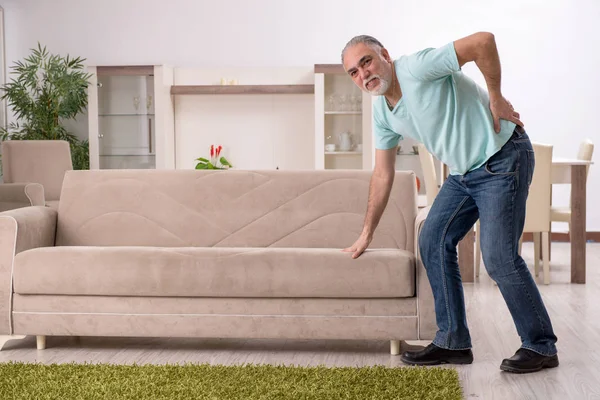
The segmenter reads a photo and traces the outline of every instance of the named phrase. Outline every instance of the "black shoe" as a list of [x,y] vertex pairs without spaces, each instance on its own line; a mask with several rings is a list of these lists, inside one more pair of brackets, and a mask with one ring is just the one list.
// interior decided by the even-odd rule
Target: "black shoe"
[[440,348],[432,343],[422,350],[414,352],[404,352],[401,356],[401,361],[410,365],[426,365],[449,364],[471,364],[473,361],[473,355],[471,349],[463,350],[451,350]]
[[559,366],[559,361],[557,355],[549,356],[545,356],[528,349],[520,348],[512,357],[503,360],[500,367],[501,370],[514,373],[523,373],[536,372],[546,368],[553,368]]

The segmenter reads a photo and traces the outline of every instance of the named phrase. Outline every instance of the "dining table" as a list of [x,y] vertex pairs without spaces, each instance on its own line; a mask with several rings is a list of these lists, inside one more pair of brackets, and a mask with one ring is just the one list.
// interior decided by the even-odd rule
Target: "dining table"
[[584,160],[564,158],[553,158],[552,163],[552,184],[570,184],[570,206],[571,210],[570,233],[570,259],[571,283],[577,283],[582,284],[586,283],[586,238],[587,180],[587,171],[589,167],[594,162]]

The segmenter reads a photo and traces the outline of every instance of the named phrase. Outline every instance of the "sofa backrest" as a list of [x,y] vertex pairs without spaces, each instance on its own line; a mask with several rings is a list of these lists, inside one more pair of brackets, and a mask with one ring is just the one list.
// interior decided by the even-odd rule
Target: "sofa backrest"
[[3,178],[5,183],[39,183],[44,187],[45,201],[58,201],[65,172],[73,169],[69,142],[62,140],[9,140],[2,142],[2,158]]
[[[91,246],[232,247],[296,247],[343,248],[352,245],[362,230],[367,205],[371,172],[358,170],[268,171],[231,170],[223,171],[181,170],[93,170],[67,172],[63,185],[58,213],[57,246]],[[390,198],[370,248],[395,248],[413,250],[414,236],[414,223],[417,211],[415,176],[413,172],[398,171],[396,175]]]

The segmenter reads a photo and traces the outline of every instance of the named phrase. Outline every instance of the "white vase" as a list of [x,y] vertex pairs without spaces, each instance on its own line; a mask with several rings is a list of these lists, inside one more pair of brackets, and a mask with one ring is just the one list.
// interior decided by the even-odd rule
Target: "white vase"
[[348,132],[343,132],[339,134],[339,149],[342,151],[350,151],[352,148],[353,143],[352,142],[352,135]]

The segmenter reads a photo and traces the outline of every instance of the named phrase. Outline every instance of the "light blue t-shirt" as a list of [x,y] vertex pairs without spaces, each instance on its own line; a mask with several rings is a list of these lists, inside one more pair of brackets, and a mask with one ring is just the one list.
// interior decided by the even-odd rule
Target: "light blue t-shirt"
[[499,134],[494,131],[493,119],[489,107],[489,93],[461,72],[453,42],[439,48],[428,48],[411,55],[401,57],[393,62],[402,92],[402,97],[391,112],[383,95],[375,99],[373,107],[373,121],[375,144],[376,149],[389,149],[397,146],[404,135],[424,144],[433,156],[449,166],[451,174],[461,175],[480,167],[506,143],[514,131],[515,123],[500,119],[501,130]]

